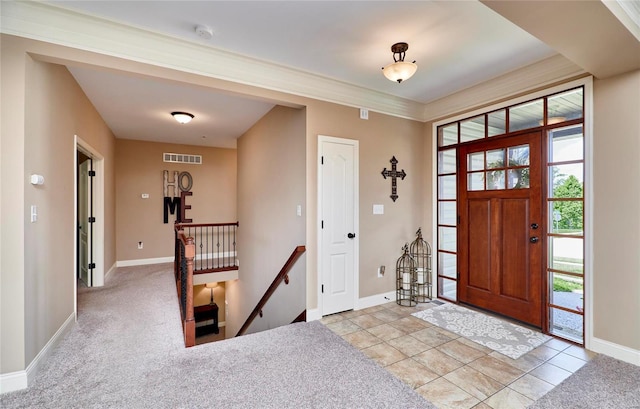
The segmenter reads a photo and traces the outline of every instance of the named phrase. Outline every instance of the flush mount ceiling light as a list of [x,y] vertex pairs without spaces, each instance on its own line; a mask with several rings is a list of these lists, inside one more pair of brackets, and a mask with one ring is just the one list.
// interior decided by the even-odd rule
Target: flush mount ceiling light
[[191,114],[186,112],[172,112],[171,114],[175,119],[175,120],[181,124],[185,124],[190,122],[194,117],[195,116]]
[[391,46],[391,50],[393,53],[394,63],[388,65],[382,68],[384,76],[392,81],[400,83],[403,81],[408,79],[415,74],[417,67],[415,61],[411,62],[405,62],[404,59],[409,44],[402,42],[401,43],[397,43]]

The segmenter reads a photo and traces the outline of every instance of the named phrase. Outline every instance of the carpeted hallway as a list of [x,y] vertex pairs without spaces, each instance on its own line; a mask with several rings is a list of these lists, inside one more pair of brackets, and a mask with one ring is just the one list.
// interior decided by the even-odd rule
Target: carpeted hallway
[[185,348],[183,341],[171,264],[119,268],[102,288],[82,289],[79,294],[79,321],[63,339],[46,362],[31,387],[25,390],[0,395],[0,405],[3,409],[18,408],[299,408],[305,407],[334,408],[352,407],[385,408],[405,407],[430,409],[435,408],[406,385],[359,352],[319,322],[299,323],[237,338]]

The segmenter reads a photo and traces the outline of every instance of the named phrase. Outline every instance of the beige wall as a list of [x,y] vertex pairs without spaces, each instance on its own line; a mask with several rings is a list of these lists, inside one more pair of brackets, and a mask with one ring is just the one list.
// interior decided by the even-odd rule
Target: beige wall
[[594,198],[593,209],[594,264],[593,273],[593,305],[594,337],[640,351],[640,70],[608,79],[594,81],[594,126],[593,149]]
[[[308,208],[307,227],[308,266],[307,306],[311,310],[318,306],[317,290],[317,157],[318,135],[323,135],[358,140],[359,144],[359,250],[359,297],[363,298],[395,290],[395,264],[405,243],[414,241],[417,228],[421,227],[430,240],[431,222],[423,217],[431,206],[430,200],[425,200],[425,191],[430,190],[430,179],[425,178],[425,170],[431,166],[431,156],[425,156],[425,144],[430,145],[430,141],[426,140],[422,123],[381,114],[369,111],[369,120],[359,120],[359,109],[310,100],[307,109],[307,204]],[[382,178],[381,171],[391,166],[389,161],[393,155],[398,161],[398,170],[404,169],[408,176],[403,180],[398,180],[398,200],[394,203],[391,199],[391,180]],[[384,204],[384,215],[372,215],[372,204]],[[377,278],[377,268],[381,265],[387,266],[384,278]]]
[[[167,257],[173,257],[173,225],[176,219],[176,214],[169,214],[168,224],[163,223],[163,170],[169,170],[169,180],[173,180],[173,171],[188,171],[193,178],[192,196],[186,198],[186,203],[193,208],[186,211],[186,217],[193,219],[193,223],[220,223],[237,221],[236,210],[236,150],[116,139],[116,184],[117,188],[116,203],[117,223],[116,227],[117,261]],[[168,163],[163,162],[163,152],[202,155],[202,165]],[[141,199],[142,193],[149,193],[149,199]],[[137,245],[139,241],[143,241],[143,249],[138,250]]]
[[24,244],[25,232],[24,226],[26,213],[24,196],[27,185],[24,160],[25,156],[25,100],[26,64],[29,59],[22,48],[18,45],[9,41],[3,36],[0,42],[0,86],[1,90],[0,123],[0,246],[0,374],[25,369],[25,278],[24,274],[25,252]]
[[[2,197],[22,195],[17,201],[21,209],[12,209],[16,204],[2,207],[2,235],[12,233],[11,241],[2,240],[2,321],[1,325],[2,361],[2,373],[24,369],[42,349],[64,322],[74,313],[74,231],[76,224],[74,209],[74,177],[75,157],[74,134],[88,143],[104,157],[105,209],[105,240],[94,243],[105,247],[105,272],[115,263],[114,229],[114,168],[113,163],[114,137],[65,67],[32,60],[19,45],[10,44],[7,50],[3,40],[2,61],[3,83],[3,100],[6,92],[13,98],[2,103],[2,163],[4,176],[5,155],[9,155],[8,164],[19,159],[21,163],[12,165],[11,173],[12,177],[2,181]],[[46,182],[41,186],[31,186],[28,181],[28,176],[35,173],[43,175]],[[38,207],[38,222],[30,223],[29,216],[31,204]],[[14,108],[25,111],[24,117],[10,113]],[[17,76],[5,81],[4,72],[12,73]],[[23,140],[23,145],[8,140]],[[4,222],[10,214],[12,221]]]
[[[240,263],[239,280],[227,283],[228,310],[227,337],[235,335],[278,273],[296,246],[305,245],[305,218],[296,214],[297,206],[302,205],[302,214],[306,216],[305,201],[305,110],[276,106],[238,140],[238,216],[240,224],[238,239],[238,255]],[[264,310],[264,317],[255,320],[248,332],[253,332],[289,323],[305,309],[305,257],[303,256],[294,266],[289,274],[290,285],[281,285]]]

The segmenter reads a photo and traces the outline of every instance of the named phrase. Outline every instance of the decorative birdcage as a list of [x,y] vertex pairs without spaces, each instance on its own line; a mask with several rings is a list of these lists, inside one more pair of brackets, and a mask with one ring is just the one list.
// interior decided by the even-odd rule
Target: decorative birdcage
[[397,260],[396,267],[396,304],[403,306],[415,306],[417,302],[415,297],[417,293],[416,283],[417,279],[416,274],[416,263],[409,253],[409,247],[407,243],[403,247],[403,255]]
[[420,303],[427,302],[432,299],[432,268],[431,259],[432,255],[431,246],[423,239],[421,229],[420,227],[416,233],[417,237],[416,240],[411,243],[409,253],[416,265],[416,293],[415,295],[416,301]]

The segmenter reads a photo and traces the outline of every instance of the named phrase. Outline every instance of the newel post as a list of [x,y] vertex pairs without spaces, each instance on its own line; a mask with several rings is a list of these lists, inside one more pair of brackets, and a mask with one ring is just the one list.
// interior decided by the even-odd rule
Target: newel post
[[186,282],[186,306],[184,327],[185,343],[186,347],[195,346],[195,325],[193,299],[193,275],[195,251],[194,239],[191,237],[186,238],[185,252],[184,256],[186,259],[187,268],[186,275],[187,273]]

